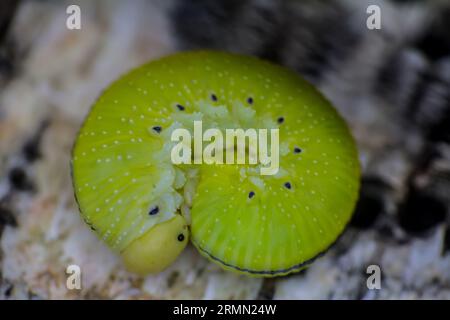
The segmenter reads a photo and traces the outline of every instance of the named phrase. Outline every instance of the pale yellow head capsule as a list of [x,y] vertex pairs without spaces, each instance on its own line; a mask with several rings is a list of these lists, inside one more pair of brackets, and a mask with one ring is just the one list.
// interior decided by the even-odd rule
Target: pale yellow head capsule
[[133,241],[130,245],[126,247],[122,253],[122,257],[127,270],[142,275],[146,275],[150,273],[157,273],[162,271],[175,261],[176,259],[183,250],[188,242],[189,234],[188,226],[184,217],[180,215],[176,215],[174,219],[156,225],[150,229],[141,237]]

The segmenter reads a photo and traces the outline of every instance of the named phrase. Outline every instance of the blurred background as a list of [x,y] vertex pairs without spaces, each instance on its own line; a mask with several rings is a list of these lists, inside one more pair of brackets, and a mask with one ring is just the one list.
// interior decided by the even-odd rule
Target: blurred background
[[[97,1],[1,0],[0,5],[0,299],[371,299],[450,299],[450,5],[449,1],[339,0],[324,1],[284,0],[169,0]],[[69,166],[71,148],[78,129],[94,100],[110,82],[131,68],[168,53],[196,48],[211,48],[255,55],[289,67],[313,83],[331,100],[348,122],[359,146],[363,177],[360,199],[353,218],[346,232],[325,256],[300,273],[276,279],[257,279],[226,272],[203,258],[190,246],[172,266],[161,274],[141,278],[126,272],[120,261],[82,222],[73,196]],[[82,290],[67,290],[65,268],[71,264],[80,265],[82,272]],[[81,30],[68,30],[66,7],[75,3],[81,8]],[[381,290],[369,290],[366,285],[368,265],[378,265],[381,269]],[[368,6],[374,4],[381,8],[381,29],[369,30],[366,24]]]

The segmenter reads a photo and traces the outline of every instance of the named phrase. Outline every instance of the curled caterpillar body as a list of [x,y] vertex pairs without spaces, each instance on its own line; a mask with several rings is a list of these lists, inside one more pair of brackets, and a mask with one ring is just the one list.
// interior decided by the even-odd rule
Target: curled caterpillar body
[[[180,53],[151,62],[123,76],[109,87],[96,102],[81,128],[74,147],[72,164],[74,189],[83,218],[111,248],[121,254],[128,270],[140,274],[159,272],[175,260],[190,239],[203,255],[226,269],[256,276],[276,276],[298,271],[327,249],[343,231],[352,214],[359,190],[359,166],[355,144],[345,123],[328,101],[308,83],[289,70],[252,57],[218,52],[204,51]],[[224,145],[215,145],[215,152],[203,153],[205,161],[198,163],[193,156],[191,162],[174,163],[172,155],[178,144],[172,140],[172,133],[181,128],[194,137],[195,125],[201,121],[204,133],[209,129],[225,130],[230,128],[279,130],[279,167],[276,174],[260,175],[265,163],[211,163],[221,149],[224,156],[229,149]],[[245,149],[247,159],[251,158],[249,149]]]

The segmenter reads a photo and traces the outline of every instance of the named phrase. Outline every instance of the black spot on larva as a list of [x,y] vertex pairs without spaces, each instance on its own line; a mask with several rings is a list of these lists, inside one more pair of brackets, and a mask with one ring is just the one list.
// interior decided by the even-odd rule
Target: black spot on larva
[[253,104],[253,102],[254,102],[252,97],[250,97],[247,99],[247,103],[249,104]]
[[284,185],[287,189],[291,189],[292,187],[290,182],[286,182]]
[[294,153],[298,154],[302,152],[302,149],[298,147],[295,147],[294,149]]
[[157,206],[153,208],[149,211],[149,215],[154,215],[158,214],[159,210],[159,207]]
[[155,126],[152,128],[155,132],[160,133],[162,131],[162,127],[160,126]]
[[177,106],[178,110],[183,111],[185,110],[185,107],[179,104],[175,105]]
[[212,101],[216,102],[218,99],[216,95],[215,94],[211,94],[211,97]]
[[184,241],[185,237],[184,234],[179,234],[177,238],[179,242],[180,240],[180,242]]
[[278,124],[282,124],[284,121],[284,117],[279,117],[277,120]]
[[250,199],[255,196],[255,192],[254,191],[250,191],[248,195],[248,196]]

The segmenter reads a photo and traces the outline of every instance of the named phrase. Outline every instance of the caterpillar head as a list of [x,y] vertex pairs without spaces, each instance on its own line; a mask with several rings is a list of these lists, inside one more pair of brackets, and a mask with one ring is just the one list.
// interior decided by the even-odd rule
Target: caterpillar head
[[176,215],[175,217],[168,221],[159,224],[150,229],[141,237],[135,240],[123,250],[122,255],[123,260],[126,267],[129,271],[142,275],[160,272],[175,261],[178,256],[183,250],[188,242],[189,238],[189,232],[187,223],[184,217],[180,215]]

